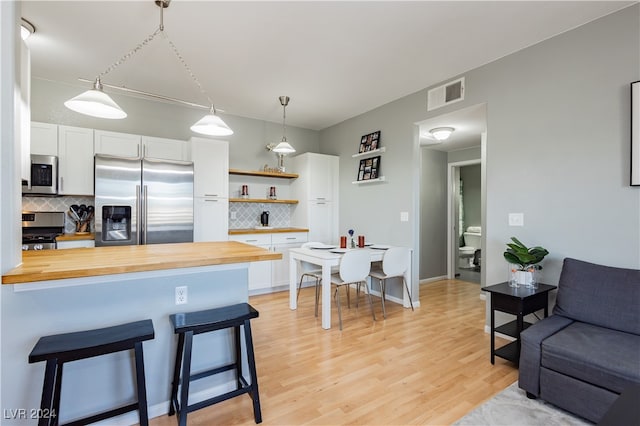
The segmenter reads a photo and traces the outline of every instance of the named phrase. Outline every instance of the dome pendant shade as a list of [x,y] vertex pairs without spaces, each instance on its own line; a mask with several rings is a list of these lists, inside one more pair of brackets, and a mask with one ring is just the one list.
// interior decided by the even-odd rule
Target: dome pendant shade
[[274,152],[280,154],[288,154],[296,152],[296,150],[287,142],[286,138],[283,138],[283,140],[275,146],[272,150]]
[[215,114],[215,111],[212,111],[190,127],[193,132],[206,135],[213,136],[226,136],[231,135],[234,133],[224,121],[220,117]]
[[76,112],[87,115],[99,118],[114,119],[122,119],[128,116],[107,94],[102,91],[102,85],[99,78],[94,82],[94,88],[87,91],[65,102],[64,105],[68,108]]

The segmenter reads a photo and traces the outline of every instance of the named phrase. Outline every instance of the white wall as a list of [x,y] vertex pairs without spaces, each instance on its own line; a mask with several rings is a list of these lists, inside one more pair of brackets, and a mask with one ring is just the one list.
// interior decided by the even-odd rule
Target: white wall
[[[356,225],[375,240],[418,247],[417,201],[421,184],[414,173],[417,138],[413,123],[480,103],[487,103],[486,186],[487,190],[486,241],[483,259],[488,285],[506,280],[506,268],[501,255],[510,236],[516,235],[526,243],[545,246],[551,253],[545,261],[542,279],[551,284],[557,283],[563,258],[571,257],[614,266],[640,268],[640,190],[629,187],[629,143],[630,136],[629,83],[640,78],[640,5],[630,7],[466,73],[466,95],[464,101],[426,113],[426,89],[321,131],[322,152],[341,155],[341,183],[340,230]],[[382,164],[387,183],[367,187],[350,185],[357,163],[349,158],[356,149],[360,136],[375,130],[382,130],[382,145],[389,147]],[[507,222],[509,212],[524,212],[525,227],[509,228]],[[399,223],[399,211],[417,206],[408,223]]]

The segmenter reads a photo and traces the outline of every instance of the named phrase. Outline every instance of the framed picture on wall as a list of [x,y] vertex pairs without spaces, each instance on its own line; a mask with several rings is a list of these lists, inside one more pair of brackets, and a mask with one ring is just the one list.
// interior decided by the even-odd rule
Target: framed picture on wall
[[633,186],[640,186],[640,81],[631,83],[631,150],[630,179],[630,184]]
[[377,131],[363,136],[362,135],[358,152],[361,153],[371,151],[380,148],[380,138],[381,132]]
[[357,180],[359,181],[376,179],[379,177],[380,161],[381,157],[379,156],[369,158],[360,160],[358,172],[358,176]]

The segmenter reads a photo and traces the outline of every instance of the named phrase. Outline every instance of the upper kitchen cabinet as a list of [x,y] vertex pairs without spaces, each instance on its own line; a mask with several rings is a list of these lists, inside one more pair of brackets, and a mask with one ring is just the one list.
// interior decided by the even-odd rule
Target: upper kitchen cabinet
[[30,148],[31,154],[57,156],[58,154],[58,126],[54,124],[35,122],[31,122]]
[[299,174],[299,178],[291,184],[294,197],[300,200],[315,200],[332,201],[337,198],[338,190],[338,177],[339,157],[330,155],[311,153],[305,153],[292,158],[294,171]]
[[174,160],[187,161],[189,157],[188,150],[188,144],[186,141],[122,133],[98,130],[95,130],[95,153],[123,157],[138,158],[142,157],[169,160]]
[[199,138],[194,137],[190,139],[191,145],[191,156],[194,166],[194,197],[209,197],[228,198],[228,175],[229,169],[228,164],[229,153],[228,142],[218,140]]
[[57,126],[58,139],[59,195],[94,195],[94,131],[90,129],[65,126]]
[[94,130],[94,142],[95,154],[105,154],[115,156],[135,158],[139,158],[142,154],[141,147],[141,136],[139,135],[121,133],[99,130]]
[[143,157],[150,158],[172,160],[189,161],[188,141],[170,139],[146,136],[142,136]]

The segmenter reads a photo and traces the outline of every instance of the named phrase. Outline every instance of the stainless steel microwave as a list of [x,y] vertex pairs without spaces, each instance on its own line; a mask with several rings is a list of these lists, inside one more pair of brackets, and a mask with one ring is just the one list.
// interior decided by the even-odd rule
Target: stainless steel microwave
[[38,155],[31,155],[30,173],[31,183],[31,187],[23,183],[22,190],[22,195],[57,195],[58,191],[58,157],[54,156]]

